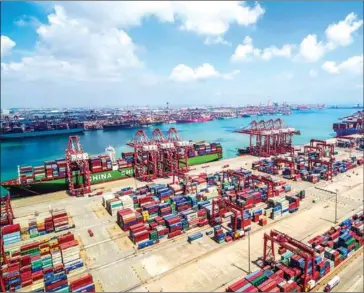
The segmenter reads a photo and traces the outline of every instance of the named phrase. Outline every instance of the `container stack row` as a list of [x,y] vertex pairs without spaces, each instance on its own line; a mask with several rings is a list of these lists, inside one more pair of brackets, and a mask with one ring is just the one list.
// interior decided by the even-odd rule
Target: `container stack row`
[[[8,260],[8,264],[4,264],[1,269],[5,282],[6,290],[15,290],[25,292],[70,292],[69,278],[84,272],[85,268],[80,253],[80,248],[72,233],[68,233],[59,236],[29,243],[21,246],[7,249],[5,245],[5,250]],[[94,292],[94,288],[89,287],[81,292]]]
[[[343,262],[364,244],[363,231],[364,218],[363,213],[358,213],[334,227],[322,235],[318,235],[306,242],[315,249],[316,254],[314,258],[308,261],[308,273],[309,277],[317,282],[322,278],[335,269],[336,266]],[[303,292],[303,273],[305,266],[305,260],[299,255],[282,247],[277,250],[281,257],[280,261],[273,266],[268,265],[251,273],[227,287],[225,292]],[[312,262],[314,262],[314,271],[312,271]]]
[[[317,183],[322,179],[326,179],[329,172],[327,165],[315,162],[312,166],[310,171],[308,167],[308,162],[307,158],[303,155],[299,155],[292,160],[292,158],[288,158],[286,159],[291,160],[294,167],[294,169],[292,173],[290,167],[287,163],[276,162],[274,158],[272,159],[262,159],[262,160],[253,162],[252,169],[262,172],[274,175],[280,175],[286,179],[301,180],[307,181],[313,183]],[[337,174],[347,172],[347,171],[363,164],[364,160],[363,158],[352,157],[346,160],[336,161],[332,163],[332,175],[336,176]],[[309,153],[307,157],[314,159],[318,159],[317,153]]]

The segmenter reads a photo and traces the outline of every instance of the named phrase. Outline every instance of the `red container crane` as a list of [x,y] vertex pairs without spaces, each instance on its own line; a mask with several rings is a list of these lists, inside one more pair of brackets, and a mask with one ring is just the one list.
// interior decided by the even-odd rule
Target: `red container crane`
[[193,148],[192,144],[188,141],[182,139],[179,135],[176,129],[172,127],[168,131],[168,142],[173,143],[177,151],[175,152],[175,156],[173,157],[174,163],[177,168],[177,172],[185,173],[189,171],[188,160],[188,152],[193,150]]
[[132,143],[134,150],[134,170],[135,178],[142,181],[150,181],[157,178],[158,174],[158,148],[147,136],[144,130],[138,130]]
[[88,153],[84,152],[80,143],[79,136],[69,136],[68,146],[66,150],[67,174],[69,189],[70,194],[74,196],[83,195],[91,192],[91,182],[88,158],[89,160]]
[[292,143],[292,139],[294,135],[299,135],[300,131],[293,128],[285,127],[283,121],[280,119],[273,120],[271,119],[267,121],[262,120],[258,122],[256,121],[252,121],[247,128],[245,128],[235,131],[238,133],[250,134],[250,147],[249,145],[250,154],[253,155],[263,157],[268,157],[273,155],[282,154],[293,151]]
[[[276,244],[292,252],[301,256],[305,261],[305,265],[303,273],[303,287],[306,288],[309,280],[314,277],[308,275],[308,264],[310,260],[312,267],[312,272],[315,272],[315,253],[313,249],[307,245],[283,233],[276,230],[271,230],[270,234],[264,233],[264,252],[263,259],[266,264],[268,259],[275,261],[275,244]],[[270,247],[268,244],[270,241]]]

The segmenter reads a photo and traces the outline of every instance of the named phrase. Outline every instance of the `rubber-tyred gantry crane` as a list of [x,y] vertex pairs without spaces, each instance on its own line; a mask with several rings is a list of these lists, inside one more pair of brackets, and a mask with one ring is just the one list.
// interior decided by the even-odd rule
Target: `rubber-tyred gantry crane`
[[89,166],[88,160],[89,158],[88,153],[84,152],[80,143],[79,136],[69,136],[68,146],[66,150],[67,174],[69,189],[70,194],[74,196],[86,194],[91,192],[91,182]]
[[258,122],[253,120],[248,127],[236,131],[236,132],[250,135],[250,147],[249,145],[250,154],[253,155],[263,157],[268,157],[272,155],[283,154],[288,152],[292,152],[292,139],[294,135],[299,135],[301,131],[289,127],[285,127],[283,121],[280,119],[273,120],[271,119],[267,121],[262,120]]
[[283,163],[287,165],[290,171],[290,178],[294,178],[293,177],[295,173],[295,163],[287,158],[278,157],[276,157],[272,159],[276,167],[279,163]]
[[144,130],[138,130],[132,143],[134,147],[134,170],[135,178],[142,181],[149,181],[157,178],[158,174],[158,148],[147,136]]
[[[219,224],[221,224],[222,220],[222,216],[228,211],[233,213],[234,215],[234,220],[232,223],[232,232],[235,232],[234,233],[238,230],[244,230],[243,213],[244,215],[244,207],[241,207],[235,204],[228,199],[227,199],[220,196],[212,200],[212,207],[210,219],[210,224],[213,226]],[[241,216],[241,225],[242,226],[238,227],[238,217]]]
[[[285,248],[290,251],[300,256],[305,259],[305,264],[303,274],[303,288],[307,288],[307,284],[310,279],[314,278],[308,274],[309,261],[311,261],[312,269],[312,275],[315,271],[315,253],[313,249],[307,245],[283,233],[276,230],[271,230],[270,234],[264,233],[264,250],[263,259],[264,263],[267,263],[268,259],[275,261],[275,244]],[[270,246],[268,245],[270,241]]]

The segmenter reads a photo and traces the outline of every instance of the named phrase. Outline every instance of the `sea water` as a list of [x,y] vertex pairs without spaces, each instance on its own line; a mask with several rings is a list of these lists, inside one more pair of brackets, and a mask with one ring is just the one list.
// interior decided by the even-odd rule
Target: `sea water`
[[[175,127],[183,139],[196,141],[203,140],[211,142],[220,142],[223,147],[223,154],[224,158],[230,158],[237,155],[237,148],[246,147],[249,143],[249,135],[236,133],[233,131],[239,128],[248,126],[251,121],[255,120],[282,119],[288,127],[292,127],[301,131],[301,135],[294,137],[293,144],[303,144],[309,142],[310,138],[323,139],[327,139],[335,135],[331,125],[336,122],[338,118],[350,115],[356,111],[353,109],[324,109],[322,110],[294,111],[292,115],[288,116],[255,116],[244,118],[221,120],[217,120],[201,123],[173,124],[166,124],[158,126],[165,134],[170,127]],[[68,136],[49,137],[33,138],[19,141],[7,142],[1,142],[1,181],[17,177],[17,165],[23,166],[30,165],[32,166],[43,165],[45,160],[51,160],[65,157],[65,151],[68,141]],[[104,153],[106,147],[110,145],[114,147],[118,158],[122,151],[133,151],[130,147],[126,146],[126,143],[134,138],[137,129],[104,131],[100,130],[94,131],[87,131],[79,136],[84,150],[90,154],[97,154]],[[148,136],[150,137],[155,127],[144,128]],[[4,189],[0,190],[4,193]]]

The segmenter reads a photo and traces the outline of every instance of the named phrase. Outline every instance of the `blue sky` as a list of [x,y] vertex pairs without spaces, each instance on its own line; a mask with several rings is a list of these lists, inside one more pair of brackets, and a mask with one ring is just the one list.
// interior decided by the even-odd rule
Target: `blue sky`
[[2,76],[1,85],[2,107],[87,106],[160,105],[168,101],[172,104],[248,104],[265,102],[269,99],[279,102],[345,104],[362,102],[363,93],[363,3],[357,2],[242,2],[143,2],[102,2],[98,3],[74,2],[3,2],[1,13],[1,64]]

